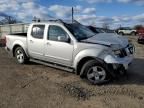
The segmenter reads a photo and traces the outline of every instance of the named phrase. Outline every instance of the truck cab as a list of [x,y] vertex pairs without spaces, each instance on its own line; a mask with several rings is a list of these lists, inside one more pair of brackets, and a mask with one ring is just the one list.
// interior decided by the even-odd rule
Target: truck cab
[[67,68],[70,69],[77,74],[82,78],[86,78],[92,83],[97,84],[109,80],[110,78],[120,74],[121,73],[125,73],[133,59],[134,47],[131,42],[130,44],[127,39],[121,36],[114,34],[107,33],[97,34],[93,32],[85,26],[77,22],[71,22],[73,23],[66,22],[59,20],[54,21],[42,22],[32,23],[29,27],[27,34],[27,36],[23,36],[16,34],[7,35],[6,38],[7,39],[6,48],[8,51],[12,52],[13,56],[17,59],[18,63],[23,64],[30,60],[33,60],[40,63],[45,64],[49,64],[50,66]]

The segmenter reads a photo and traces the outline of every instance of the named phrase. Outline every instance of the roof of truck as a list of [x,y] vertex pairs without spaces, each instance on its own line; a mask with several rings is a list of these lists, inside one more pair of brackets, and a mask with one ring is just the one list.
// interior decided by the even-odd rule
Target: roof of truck
[[81,24],[77,21],[75,20],[71,21],[73,20],[63,20],[57,19],[59,20],[47,20],[36,22],[31,23],[34,24]]

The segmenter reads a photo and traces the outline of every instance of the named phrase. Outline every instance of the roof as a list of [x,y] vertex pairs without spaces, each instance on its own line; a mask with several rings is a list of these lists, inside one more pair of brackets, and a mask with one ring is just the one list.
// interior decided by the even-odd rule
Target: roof
[[71,21],[73,20],[64,20],[59,19],[55,20],[42,20],[37,22],[33,22],[33,24],[51,24],[49,23],[56,24],[81,24],[77,21],[75,20]]

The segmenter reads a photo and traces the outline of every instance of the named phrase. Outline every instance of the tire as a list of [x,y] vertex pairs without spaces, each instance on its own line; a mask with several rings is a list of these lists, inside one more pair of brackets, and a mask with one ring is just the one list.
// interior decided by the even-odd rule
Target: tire
[[119,35],[124,35],[124,33],[122,32],[120,32]]
[[95,60],[91,60],[87,62],[86,62],[82,68],[81,71],[81,73],[84,73],[80,75],[83,76],[85,76],[90,83],[95,84],[102,84],[109,81],[109,77],[108,72],[104,66],[103,63],[101,63]]
[[134,36],[137,34],[134,32],[132,32],[131,35]]
[[26,55],[24,50],[22,49],[24,48],[18,47],[15,49],[14,55],[15,53],[15,57],[18,63],[20,64],[24,64],[28,61],[28,57]]

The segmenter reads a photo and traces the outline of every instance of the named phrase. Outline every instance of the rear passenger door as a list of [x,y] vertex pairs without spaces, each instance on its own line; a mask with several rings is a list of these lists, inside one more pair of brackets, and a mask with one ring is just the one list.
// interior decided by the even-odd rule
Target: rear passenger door
[[131,29],[130,28],[126,28],[125,30],[125,34],[130,34],[131,33]]
[[[72,65],[72,61],[73,49],[73,45],[72,41],[69,36],[67,32],[65,31],[63,27],[56,25],[49,25],[48,29],[47,38],[45,46],[45,56],[47,61],[54,62],[60,64],[69,66]],[[58,39],[61,37],[65,40],[65,39],[68,40],[66,39],[70,40],[66,42],[67,41],[61,41]]]
[[44,37],[45,25],[33,25],[30,35],[28,38],[28,52],[31,57],[38,59],[43,59],[44,57]]

